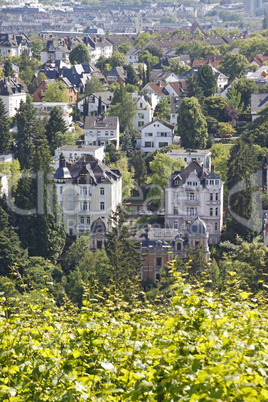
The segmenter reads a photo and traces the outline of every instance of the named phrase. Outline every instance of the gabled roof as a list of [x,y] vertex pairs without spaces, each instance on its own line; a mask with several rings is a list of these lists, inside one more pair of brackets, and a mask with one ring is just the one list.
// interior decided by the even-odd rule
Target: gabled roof
[[200,183],[204,184],[204,179],[209,175],[209,171],[198,163],[197,161],[192,161],[192,162],[180,171],[174,172],[170,177],[168,187],[176,187],[182,185],[186,183],[186,181],[191,173],[194,172],[198,178]]
[[5,96],[11,96],[18,93],[25,93],[25,91],[23,85],[17,82],[16,83],[16,79],[11,77],[0,78],[0,95]]
[[256,94],[252,94],[251,97],[251,114],[256,114],[268,105],[268,93],[258,93]]
[[94,185],[103,184],[111,184],[121,178],[121,173],[117,170],[110,169],[110,168],[93,156],[87,155],[81,158],[77,161],[71,165],[68,165],[71,177],[70,182],[73,184],[90,184]]
[[164,120],[157,118],[153,120],[144,125],[140,128],[141,130],[151,125],[152,124],[156,124],[154,123],[158,122],[162,124],[168,128],[172,130],[173,130],[175,126],[173,126],[175,125]]
[[146,84],[142,91],[146,90],[148,87],[158,96],[165,96],[164,87],[165,89],[166,83],[163,81],[159,81],[155,82],[151,82]]

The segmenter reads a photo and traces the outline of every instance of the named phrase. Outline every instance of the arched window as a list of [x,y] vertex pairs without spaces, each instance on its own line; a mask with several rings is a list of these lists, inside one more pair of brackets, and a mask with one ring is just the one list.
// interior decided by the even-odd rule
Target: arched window
[[178,242],[177,245],[177,251],[178,251],[182,250],[182,246],[180,242]]

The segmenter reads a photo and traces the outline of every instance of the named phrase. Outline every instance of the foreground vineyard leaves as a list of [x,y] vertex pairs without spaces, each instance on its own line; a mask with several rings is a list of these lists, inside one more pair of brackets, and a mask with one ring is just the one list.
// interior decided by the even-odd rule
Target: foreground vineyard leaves
[[58,308],[46,295],[46,290],[41,292],[38,303],[34,303],[27,293],[18,300],[2,295],[1,305],[0,340],[0,400],[5,401],[189,401],[268,401],[268,347],[267,332],[268,316],[264,294],[254,299],[247,293],[236,288],[236,283],[230,271],[229,291],[225,294],[216,295],[206,291],[203,287],[193,287],[185,283],[179,274],[174,272],[176,279],[174,290],[175,295],[171,301],[158,300],[156,304],[151,304],[141,292],[132,289],[131,300],[126,301],[116,288],[111,288],[101,295],[86,288],[86,296],[80,312],[67,302],[64,307]]

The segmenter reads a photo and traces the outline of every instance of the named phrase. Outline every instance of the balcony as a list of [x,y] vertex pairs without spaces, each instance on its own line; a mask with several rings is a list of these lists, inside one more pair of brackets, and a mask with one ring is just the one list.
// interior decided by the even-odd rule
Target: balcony
[[187,199],[186,201],[185,199],[185,205],[194,206],[199,206],[199,201],[198,199],[194,200]]

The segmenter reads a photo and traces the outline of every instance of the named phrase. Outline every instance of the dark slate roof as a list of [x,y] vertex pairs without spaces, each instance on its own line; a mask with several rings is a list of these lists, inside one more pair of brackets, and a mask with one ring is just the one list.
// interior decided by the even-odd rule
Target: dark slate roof
[[116,181],[120,179],[121,173],[117,170],[110,169],[110,168],[96,158],[90,155],[86,155],[81,158],[73,164],[68,165],[71,176],[70,183],[73,184],[90,184],[94,185],[103,184],[111,184]]
[[[195,172],[201,184],[205,185],[205,181],[204,179],[208,177],[209,173],[208,169],[204,168],[196,161],[192,161],[189,165],[180,171],[179,172],[177,171],[173,173],[170,177],[169,182],[169,187],[176,187],[185,184],[185,183],[188,178],[190,174],[190,173]],[[179,184],[175,184],[176,181],[179,181]],[[219,178],[219,176],[216,177]]]
[[15,78],[10,77],[0,78],[0,95],[5,96],[10,96],[19,93],[24,93],[25,91],[23,85],[17,82],[16,82]]
[[189,231],[191,235],[206,235],[207,233],[207,228],[206,224],[203,220],[198,217],[190,224]]
[[99,217],[92,223],[90,233],[93,234],[97,235],[104,234],[107,232],[107,226],[104,220],[100,217]]
[[182,98],[178,96],[173,96],[173,94],[170,98],[170,104],[171,114],[175,114],[178,113],[178,110],[182,101]]
[[252,94],[251,97],[251,113],[254,114],[258,114],[256,113],[262,110],[260,109],[266,108],[264,107],[268,106],[268,93],[258,93],[256,94]]

